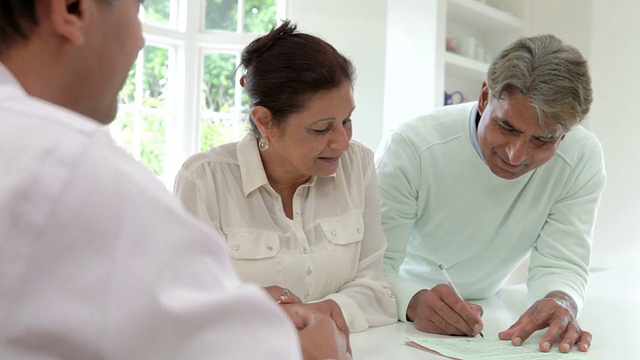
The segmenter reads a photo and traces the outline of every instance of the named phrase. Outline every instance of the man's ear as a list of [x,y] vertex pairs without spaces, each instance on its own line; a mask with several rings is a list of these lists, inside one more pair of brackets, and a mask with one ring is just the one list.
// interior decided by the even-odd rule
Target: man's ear
[[481,91],[478,102],[478,111],[480,115],[482,115],[486,109],[488,105],[489,99],[489,90],[485,81],[482,84]]
[[84,31],[87,27],[88,13],[91,0],[48,0],[49,8],[49,12],[44,16],[49,16],[50,23],[54,30],[61,36],[76,44],[82,44],[85,40],[85,35]]
[[256,106],[251,110],[251,114],[259,131],[261,135],[266,137],[271,138],[275,136],[276,129],[273,121],[273,117],[270,111],[266,108],[262,106]]

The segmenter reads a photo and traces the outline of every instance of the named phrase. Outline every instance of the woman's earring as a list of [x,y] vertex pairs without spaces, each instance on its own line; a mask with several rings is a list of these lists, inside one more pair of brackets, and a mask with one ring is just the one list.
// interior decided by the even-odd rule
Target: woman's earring
[[268,149],[270,145],[270,144],[269,140],[265,137],[260,137],[258,144],[259,149],[262,151],[264,151]]

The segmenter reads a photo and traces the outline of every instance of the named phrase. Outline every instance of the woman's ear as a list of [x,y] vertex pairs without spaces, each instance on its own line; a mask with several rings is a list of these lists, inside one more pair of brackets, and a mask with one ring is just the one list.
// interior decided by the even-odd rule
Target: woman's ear
[[47,17],[54,31],[64,38],[75,44],[82,44],[85,40],[85,32],[89,18],[89,10],[92,0],[47,0],[43,2],[46,3],[43,16]]
[[274,137],[276,130],[272,115],[270,111],[266,108],[262,106],[256,106],[251,110],[251,114],[260,133],[264,137],[270,138]]

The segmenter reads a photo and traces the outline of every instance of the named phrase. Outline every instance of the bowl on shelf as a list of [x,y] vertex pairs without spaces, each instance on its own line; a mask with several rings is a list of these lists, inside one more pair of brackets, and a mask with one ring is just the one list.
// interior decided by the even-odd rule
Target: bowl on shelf
[[447,51],[451,51],[456,53],[462,56],[482,62],[485,62],[485,50],[484,45],[480,41],[473,37],[457,37],[453,38],[447,38]]

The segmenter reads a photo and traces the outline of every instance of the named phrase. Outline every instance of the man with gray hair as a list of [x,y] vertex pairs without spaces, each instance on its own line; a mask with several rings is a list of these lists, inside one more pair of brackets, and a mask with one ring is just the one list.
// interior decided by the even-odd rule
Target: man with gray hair
[[558,339],[560,352],[569,352],[575,344],[580,351],[588,351],[592,335],[581,329],[576,319],[583,304],[589,269],[592,235],[597,209],[606,180],[601,145],[594,135],[578,125],[588,113],[593,98],[586,59],[576,49],[550,34],[517,40],[502,51],[491,64],[478,101],[440,108],[400,126],[383,141],[375,155],[382,200],[382,221],[389,243],[385,258],[385,272],[396,296],[400,321],[413,321],[417,329],[432,333],[475,336],[483,330],[482,307],[459,298],[438,266],[444,266],[463,299],[482,299],[496,294],[519,264],[530,254],[527,283],[530,307],[510,328],[499,333],[499,337],[520,346],[535,330],[548,328],[539,343],[540,351],[549,351]]

